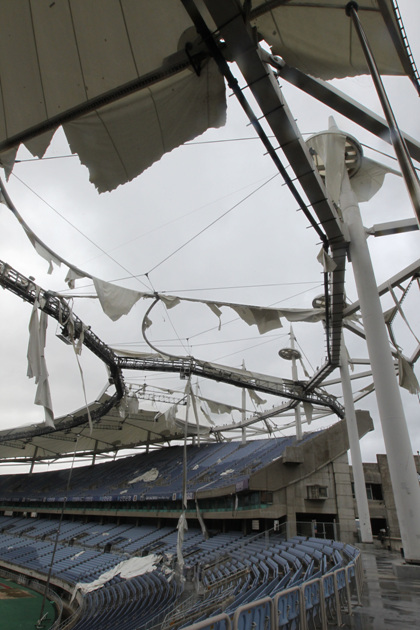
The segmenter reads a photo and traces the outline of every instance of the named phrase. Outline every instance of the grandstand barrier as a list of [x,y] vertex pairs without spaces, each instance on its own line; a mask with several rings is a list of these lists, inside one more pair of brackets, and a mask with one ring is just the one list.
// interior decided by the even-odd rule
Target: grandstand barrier
[[353,607],[352,596],[353,593],[359,606],[361,602],[361,594],[363,582],[363,571],[360,553],[346,566],[304,583],[278,592],[273,598],[267,597],[239,606],[231,619],[225,614],[220,614],[202,621],[187,626],[183,630],[250,630],[257,628],[264,630],[285,630],[292,627],[296,630],[307,630],[313,627],[319,627],[323,630],[328,630],[328,624],[332,622],[339,626],[343,623],[342,611],[350,615]]

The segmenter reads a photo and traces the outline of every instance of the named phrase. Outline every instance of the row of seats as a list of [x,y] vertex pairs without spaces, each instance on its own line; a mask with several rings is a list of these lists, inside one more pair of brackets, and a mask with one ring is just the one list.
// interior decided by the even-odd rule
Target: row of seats
[[[0,516],[0,557],[10,563],[47,574],[51,564],[55,547],[52,575],[74,585],[79,582],[88,583],[131,556],[128,544],[122,549],[105,552],[97,540],[118,540],[117,547],[128,533],[135,538],[136,555],[159,553],[161,561],[154,571],[128,580],[116,576],[102,588],[85,595],[81,617],[75,626],[76,630],[103,630],[107,627],[124,630],[130,630],[147,623],[161,621],[180,596],[182,585],[169,570],[176,558],[177,531],[170,527],[159,529],[148,526],[137,526],[73,522],[62,520],[58,543],[56,539],[58,521],[45,519]],[[314,538],[295,537],[286,541],[278,534],[245,536],[237,532],[213,535],[205,541],[200,530],[190,529],[185,534],[183,549],[186,576],[200,586],[199,595],[186,614],[180,611],[178,623],[175,610],[172,614],[170,627],[182,627],[206,617],[223,612],[232,616],[239,607],[265,597],[273,598],[284,589],[292,589],[343,567],[354,559],[357,550],[342,543]],[[71,542],[61,539],[64,530],[78,535]],[[308,600],[315,602],[318,596],[314,586],[315,591],[308,594]]]
[[[31,501],[61,501],[65,494],[68,501],[132,500],[133,496],[147,500],[170,500],[182,492],[183,448],[179,446],[172,446],[148,453],[143,453],[111,462],[73,469],[70,487],[68,489],[68,470],[50,471],[38,473],[0,476],[0,499],[18,502],[26,501],[29,497]],[[200,446],[190,444],[187,448],[188,472],[188,490],[193,493],[205,483],[207,488],[218,488],[245,480],[254,472],[267,465],[282,454],[285,448],[295,442],[295,437],[284,437],[250,441],[243,445],[237,442],[223,443],[207,443]],[[318,432],[304,435],[304,441],[312,439]],[[154,470],[154,475],[146,476]]]

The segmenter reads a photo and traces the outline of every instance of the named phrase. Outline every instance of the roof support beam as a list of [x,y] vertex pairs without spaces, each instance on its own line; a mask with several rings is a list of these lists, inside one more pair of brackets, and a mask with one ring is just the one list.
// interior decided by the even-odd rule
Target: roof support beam
[[[281,59],[272,55],[267,55],[267,60],[278,73],[278,76],[326,105],[389,144],[392,144],[388,125],[385,120],[374,112],[365,107],[340,90],[325,81],[310,76],[295,68],[289,66]],[[400,131],[412,158],[420,163],[420,143],[408,134]]]
[[[246,83],[278,141],[317,216],[319,225],[326,234],[327,243],[337,266],[332,275],[332,290],[329,306],[329,322],[328,357],[327,363],[308,384],[308,388],[318,385],[326,375],[334,369],[339,363],[341,340],[342,314],[344,306],[344,279],[347,243],[343,233],[343,226],[332,203],[328,196],[321,178],[316,170],[310,153],[299,131],[271,69],[264,61],[265,53],[259,47],[253,31],[246,22],[240,3],[236,0],[205,0],[206,6],[219,31],[220,37],[227,45],[223,52],[224,57],[237,63]],[[184,5],[215,58],[222,53],[213,37],[203,27],[203,18],[193,0],[183,0]]]

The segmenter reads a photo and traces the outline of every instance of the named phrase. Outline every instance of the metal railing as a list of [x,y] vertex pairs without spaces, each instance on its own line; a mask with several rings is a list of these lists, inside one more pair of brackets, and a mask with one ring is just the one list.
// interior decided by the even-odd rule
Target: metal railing
[[297,586],[280,591],[272,598],[266,597],[238,607],[232,616],[222,613],[186,627],[185,630],[250,630],[256,627],[260,630],[278,630],[292,627],[296,630],[307,630],[313,626],[327,630],[329,624],[333,623],[338,626],[343,625],[343,613],[351,614],[355,598],[357,605],[361,605],[361,595],[363,583],[363,571],[360,552],[348,565]]

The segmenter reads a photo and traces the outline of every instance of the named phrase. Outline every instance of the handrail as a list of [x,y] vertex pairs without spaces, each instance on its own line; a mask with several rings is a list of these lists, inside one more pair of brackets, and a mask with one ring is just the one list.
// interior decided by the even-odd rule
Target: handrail
[[[338,625],[342,624],[342,615],[341,608],[344,603],[348,614],[352,612],[351,591],[352,572],[354,573],[356,594],[359,604],[363,581],[363,572],[360,551],[359,554],[344,567],[339,568],[332,572],[290,588],[281,590],[272,597],[266,597],[238,607],[230,618],[231,626],[225,626],[230,630],[240,630],[239,620],[242,612],[251,613],[253,609],[261,608],[269,603],[271,612],[269,623],[265,625],[265,630],[278,630],[289,626],[289,622],[280,625],[279,612],[279,601],[290,596],[297,595],[298,612],[295,616],[299,618],[299,628],[304,629],[308,628],[306,616],[305,591],[313,585],[318,585],[320,594],[320,615],[323,623],[322,627],[326,628],[325,621],[327,617],[327,612],[324,585],[325,580],[334,580],[334,597]],[[183,630],[209,630],[222,620],[226,620],[226,616],[218,615],[188,626]],[[336,578],[344,573],[344,583]]]

